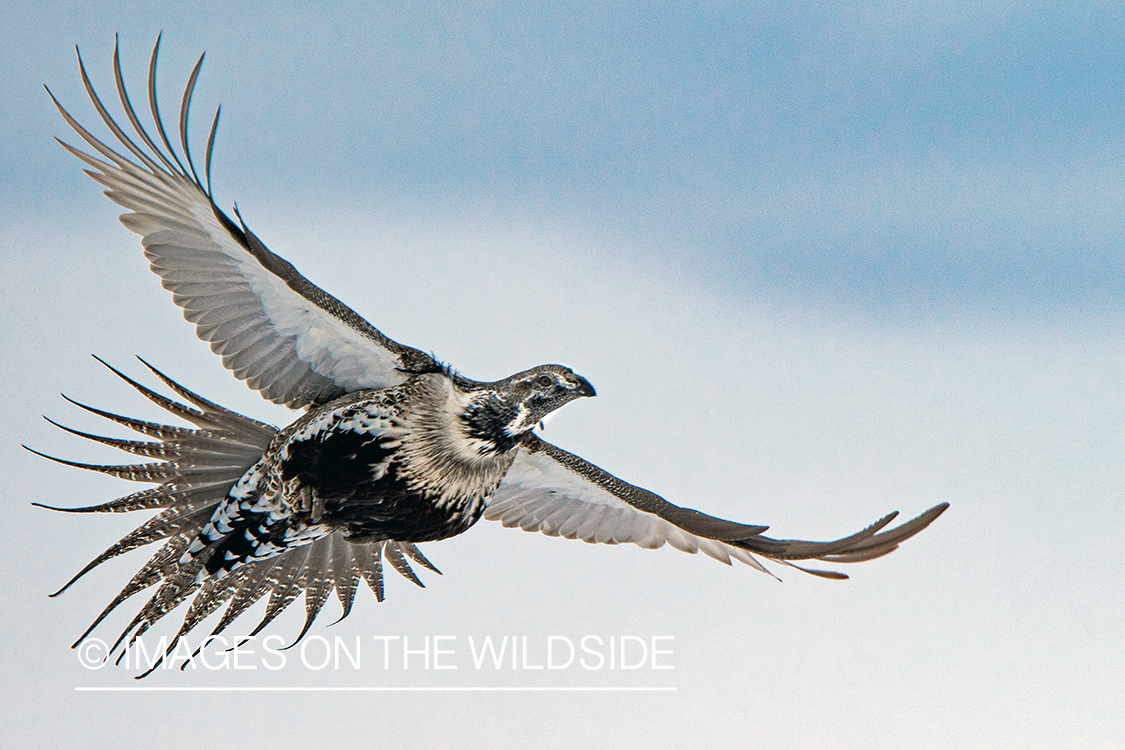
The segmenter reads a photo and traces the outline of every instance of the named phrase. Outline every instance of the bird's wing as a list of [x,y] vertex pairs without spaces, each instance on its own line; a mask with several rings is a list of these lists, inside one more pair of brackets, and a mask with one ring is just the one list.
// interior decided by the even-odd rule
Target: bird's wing
[[884,530],[898,514],[893,512],[860,532],[832,542],[815,542],[775,539],[761,535],[767,527],[735,523],[671,504],[656,494],[623,481],[579,457],[529,434],[524,440],[509,471],[488,504],[484,517],[511,527],[595,543],[632,543],[647,548],[658,548],[666,544],[690,553],[699,551],[728,564],[732,558],[768,573],[754,555],[772,559],[814,574],[832,578],[847,578],[839,572],[807,569],[792,563],[798,560],[817,560],[835,563],[857,562],[882,556],[894,550],[898,544],[922,530],[946,509],[947,503],[936,506],[910,522]]
[[179,121],[182,160],[168,138],[158,110],[155,83],[159,38],[150,59],[148,92],[158,143],[141,123],[127,96],[116,48],[114,56],[115,80],[120,100],[134,136],[114,120],[94,90],[79,56],[83,83],[97,111],[123,149],[116,152],[84,128],[52,97],[64,119],[99,156],[91,155],[59,141],[69,151],[92,168],[86,173],[107,188],[105,195],[129,211],[120,217],[124,226],[140,235],[150,265],[183,313],[228,369],[269,400],[295,408],[321,403],[361,388],[382,388],[402,382],[411,373],[437,370],[441,366],[429,355],[389,339],[343,303],[308,281],[288,262],[271,252],[246,226],[236,210],[237,224],[221,211],[212,200],[209,172],[218,111],[209,134],[204,172],[207,186],[198,176],[187,144],[190,100],[203,58],[195,65],[184,92]]

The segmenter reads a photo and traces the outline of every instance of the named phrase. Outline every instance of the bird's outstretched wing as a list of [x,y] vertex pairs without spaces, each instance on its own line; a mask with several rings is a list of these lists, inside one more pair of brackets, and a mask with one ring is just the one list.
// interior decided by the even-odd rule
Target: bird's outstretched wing
[[199,178],[189,150],[188,128],[190,101],[203,59],[198,60],[185,88],[179,116],[180,157],[169,140],[157,106],[156,65],[160,41],[158,37],[150,61],[147,97],[159,142],[143,126],[127,95],[116,47],[113,61],[118,96],[134,136],[113,119],[91,84],[79,55],[82,79],[90,99],[123,150],[115,151],[84,128],[51,96],[64,119],[101,158],[60,142],[67,150],[93,168],[86,173],[107,188],[104,194],[130,212],[120,216],[124,226],[140,235],[150,265],[202,339],[208,342],[227,368],[270,401],[297,408],[323,403],[353,390],[397,385],[412,373],[437,370],[440,366],[431,356],[387,338],[347,306],[307,280],[288,262],[271,252],[247,227],[236,210],[237,224],[214,204],[210,184],[210,163],[218,117],[218,110],[210,131],[204,165],[205,182]]
[[173,654],[179,641],[224,604],[226,608],[210,636],[218,636],[253,604],[269,595],[264,617],[249,635],[257,635],[303,593],[307,620],[297,640],[303,637],[334,591],[342,609],[341,620],[349,614],[362,578],[381,602],[384,595],[383,560],[416,585],[423,586],[409,562],[437,571],[412,543],[393,541],[354,543],[338,531],[268,559],[242,566],[230,575],[197,582],[185,576],[180,564],[184,553],[205,526],[234,483],[259,459],[278,431],[272,426],[236,414],[195,394],[145,363],[186,404],[164,397],[114,369],[110,369],[160,407],[193,425],[189,428],[133,419],[73,402],[79,407],[143,434],[149,440],[125,440],[89,434],[58,425],[68,432],[155,461],[122,465],[83,464],[31,451],[57,462],[155,486],[100,505],[62,510],[79,513],[160,510],[93,560],[52,596],[57,596],[100,563],[157,541],[163,544],[77,640],[75,648],[113,611],[132,596],[155,586],[157,590],[120,635],[109,653],[125,642],[126,647],[184,601],[192,600],[180,627],[163,656]]
[[859,562],[882,556],[896,549],[898,544],[925,528],[949,506],[944,502],[911,521],[885,530],[898,514],[892,512],[860,532],[835,541],[819,542],[775,539],[761,535],[768,527],[738,524],[672,504],[655,494],[619,479],[579,457],[529,434],[525,439],[511,468],[488,504],[484,517],[511,527],[595,543],[632,543],[647,548],[658,548],[666,544],[690,553],[702,552],[728,565],[732,558],[769,574],[755,554],[825,578],[847,578],[843,573],[800,567],[793,561],[816,560],[833,563]]

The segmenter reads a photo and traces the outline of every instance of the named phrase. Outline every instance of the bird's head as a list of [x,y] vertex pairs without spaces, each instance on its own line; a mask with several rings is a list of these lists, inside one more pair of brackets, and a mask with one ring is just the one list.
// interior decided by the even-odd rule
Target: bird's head
[[463,418],[470,435],[491,441],[504,451],[510,448],[524,435],[529,432],[547,415],[562,406],[580,397],[591,397],[596,395],[594,387],[586,380],[565,366],[550,364],[536,367],[495,382],[482,384],[472,395]]

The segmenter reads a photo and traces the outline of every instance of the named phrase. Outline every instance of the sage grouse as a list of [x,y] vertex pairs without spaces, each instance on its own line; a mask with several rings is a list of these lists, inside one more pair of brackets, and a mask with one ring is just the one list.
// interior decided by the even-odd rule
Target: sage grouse
[[[150,57],[147,94],[154,128],[146,128],[129,100],[115,49],[113,73],[128,129],[113,118],[91,85],[79,54],[82,81],[96,110],[120,146],[115,150],[83,128],[51,95],[63,118],[93,151],[89,154],[59,141],[88,167],[109,198],[127,210],[120,220],[141,238],[151,268],[226,367],[268,400],[305,412],[282,430],[225,410],[150,368],[185,404],[160,395],[114,370],[144,396],[194,427],[159,425],[75,404],[144,435],[149,440],[121,440],[62,429],[155,461],[124,465],[63,463],[157,486],[115,500],[70,512],[160,511],[96,558],[66,585],[109,558],[160,540],[163,545],[110,603],[76,644],[124,600],[154,585],[156,591],[109,650],[124,648],[177,606],[191,598],[177,641],[224,604],[228,605],[213,632],[220,633],[253,603],[270,595],[260,631],[303,592],[307,615],[302,637],[334,590],[347,616],[361,578],[383,599],[382,560],[417,584],[409,560],[437,572],[415,546],[463,533],[483,517],[509,526],[587,542],[698,551],[727,564],[733,559],[767,573],[758,556],[798,568],[795,561],[858,562],[885,555],[929,524],[948,507],[940,504],[908,523],[889,529],[894,512],[852,536],[829,542],[782,540],[762,536],[767,527],[730,522],[673,504],[535,436],[532,429],[554,409],[596,392],[588,381],[562,365],[541,365],[492,383],[468,379],[421,351],[392,341],[265,246],[234,210],[234,221],[214,203],[209,175],[218,111],[211,126],[201,180],[188,146],[188,109],[203,57],[195,64],[184,91],[179,120],[179,154],[170,140],[158,110],[155,84],[159,37]],[[826,578],[846,578],[842,573],[800,568]]]

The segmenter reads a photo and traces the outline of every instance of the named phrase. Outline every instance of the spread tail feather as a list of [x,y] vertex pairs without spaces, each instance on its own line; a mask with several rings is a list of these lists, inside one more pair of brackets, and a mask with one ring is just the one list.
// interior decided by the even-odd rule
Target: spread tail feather
[[156,663],[139,678],[154,670],[200,622],[226,604],[226,609],[208,638],[217,636],[252,605],[269,595],[264,617],[250,635],[257,635],[299,596],[304,593],[306,621],[297,641],[305,635],[334,590],[345,617],[349,614],[362,577],[380,602],[384,597],[382,559],[410,581],[422,585],[410,565],[411,561],[439,573],[412,543],[393,541],[353,543],[337,531],[271,558],[250,563],[226,575],[198,580],[196,575],[206,562],[206,555],[185,560],[185,552],[205,527],[234,484],[256,463],[278,432],[276,428],[232,412],[186,389],[143,360],[143,364],[185,403],[177,402],[146,387],[99,359],[105,366],[154,403],[194,427],[165,425],[126,417],[67,400],[85,410],[136,431],[150,440],[125,440],[86,433],[51,422],[67,432],[154,461],[138,464],[112,465],[79,463],[28,450],[58,463],[158,485],[105,503],[77,508],[59,508],[35,502],[40,507],[67,512],[89,513],[152,510],[160,511],[95,558],[53,595],[57,596],[102,562],[161,539],[165,544],[138,571],[75,642],[77,648],[107,616],[128,598],[159,583],[155,593],[119,636],[111,653],[124,643],[123,655],[142,633],[184,602],[191,601],[179,630]]

